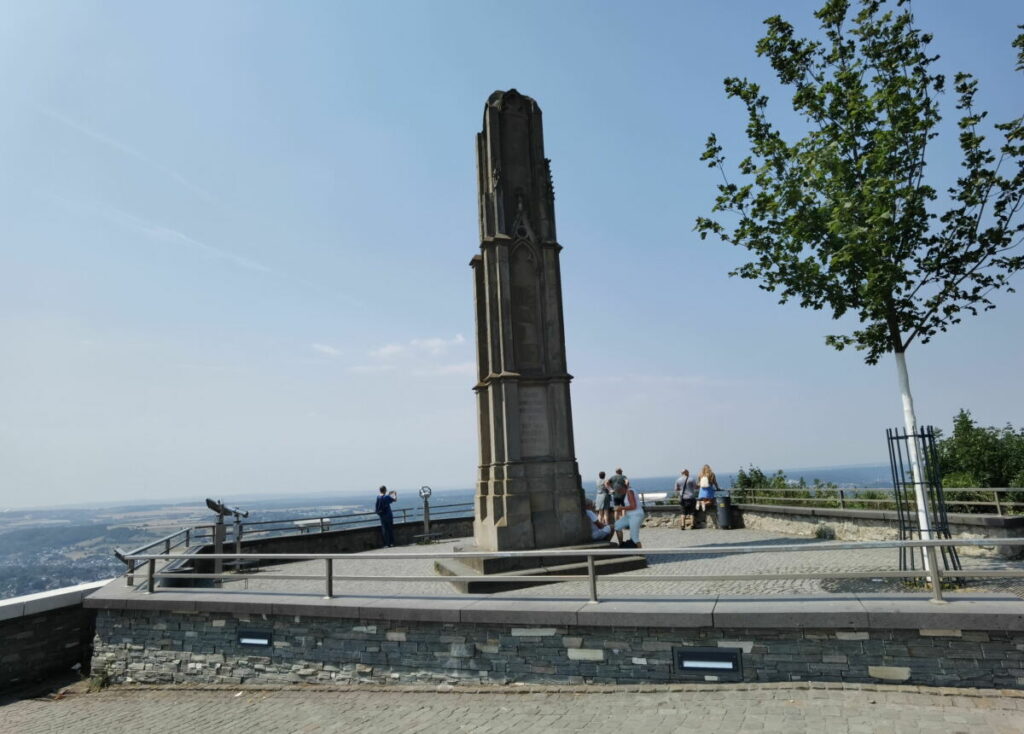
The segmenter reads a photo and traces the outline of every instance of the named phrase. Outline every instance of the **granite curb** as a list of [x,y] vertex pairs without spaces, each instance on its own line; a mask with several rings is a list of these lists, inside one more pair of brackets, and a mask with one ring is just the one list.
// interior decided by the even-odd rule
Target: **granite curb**
[[938,697],[955,697],[1024,699],[1024,690],[975,688],[962,688],[914,685],[797,681],[791,682],[737,683],[679,683],[624,685],[592,684],[572,685],[553,685],[514,683],[502,686],[465,684],[426,684],[422,685],[365,683],[354,685],[316,684],[248,684],[243,685],[187,683],[173,684],[115,684],[99,692],[65,689],[61,690],[61,695],[129,695],[154,691],[193,692],[282,692],[290,694],[322,694],[359,692],[467,694],[490,695],[561,693],[600,695],[627,693],[713,692],[782,690],[799,691],[818,691],[823,690],[892,693],[908,693]]

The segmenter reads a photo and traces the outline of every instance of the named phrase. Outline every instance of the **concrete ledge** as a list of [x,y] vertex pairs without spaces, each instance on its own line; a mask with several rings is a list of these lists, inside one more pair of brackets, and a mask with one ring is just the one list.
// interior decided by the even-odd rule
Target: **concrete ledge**
[[95,582],[90,582],[54,590],[0,600],[0,621],[31,615],[62,608],[81,605],[84,598],[96,591],[108,585],[111,579]]
[[525,599],[507,600],[486,599],[472,602],[460,614],[460,622],[475,623],[519,624],[569,626],[577,624],[577,613],[587,602],[583,600],[529,600]]
[[626,627],[638,626],[653,627],[713,627],[713,613],[718,597],[707,597],[678,600],[608,600],[585,604],[577,613],[578,624],[588,626],[603,626]]
[[606,599],[593,604],[584,599],[549,599],[497,598],[484,595],[451,597],[337,597],[330,599],[298,594],[233,593],[216,590],[164,590],[150,595],[124,586],[122,579],[91,594],[82,603],[85,608],[120,610],[160,610],[190,612],[223,612],[237,615],[262,614],[453,623],[483,623],[558,626],[690,627],[770,629],[954,629],[1024,631],[1024,600],[1008,594],[947,594],[948,604],[932,604],[930,594],[856,594],[825,596],[742,597],[729,595],[691,598]]
[[411,621],[435,621],[445,623],[457,623],[462,621],[462,611],[475,600],[474,597],[461,597],[453,599],[421,599],[399,598],[376,599],[361,607],[361,617],[368,619]]
[[871,619],[856,595],[837,595],[833,597],[806,597],[802,596],[780,597],[719,597],[713,611],[713,626],[718,628],[781,629],[804,629],[808,628],[831,629],[866,629]]
[[1013,631],[1024,630],[1024,600],[1011,595],[979,594],[948,596],[953,600],[946,604],[933,603],[928,596],[904,600],[896,595],[860,595],[860,601],[868,616],[869,629],[921,629]]

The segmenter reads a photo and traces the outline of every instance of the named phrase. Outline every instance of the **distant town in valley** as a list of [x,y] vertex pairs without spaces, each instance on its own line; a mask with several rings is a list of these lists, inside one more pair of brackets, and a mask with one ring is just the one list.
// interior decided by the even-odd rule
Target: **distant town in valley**
[[[68,507],[0,510],[0,598],[9,598],[119,576],[126,567],[114,557],[114,548],[131,550],[186,527],[212,523],[215,517],[200,498],[186,502],[123,504],[109,503]],[[249,522],[372,513],[374,492],[359,493],[254,496],[250,499],[238,496],[216,498],[249,511]],[[872,488],[892,486],[887,464],[844,467],[784,470],[791,481],[831,483],[842,488]],[[431,506],[460,505],[468,512],[474,489],[437,490],[431,499]],[[402,522],[403,510],[416,519],[422,504],[416,488],[399,489],[399,501],[395,506],[397,521]],[[672,492],[675,476],[633,478],[633,486],[644,492]],[[719,474],[722,486],[731,486],[735,473]],[[593,493],[593,478],[585,475],[582,483],[588,495]],[[372,524],[377,520],[370,514],[365,519]]]

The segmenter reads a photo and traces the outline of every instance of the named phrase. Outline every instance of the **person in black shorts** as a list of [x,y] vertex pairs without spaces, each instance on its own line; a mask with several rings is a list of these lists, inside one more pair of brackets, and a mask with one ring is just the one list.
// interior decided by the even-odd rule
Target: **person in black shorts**
[[681,475],[676,481],[675,486],[681,508],[680,529],[685,531],[688,516],[690,520],[690,528],[693,529],[694,525],[694,518],[696,507],[697,485],[691,477],[688,469],[681,471]]
[[[622,468],[617,468],[614,474],[609,478],[608,482],[609,486],[612,491],[612,501],[616,521],[625,514],[625,492],[630,486],[628,478],[623,473]],[[615,491],[622,487],[622,492]]]

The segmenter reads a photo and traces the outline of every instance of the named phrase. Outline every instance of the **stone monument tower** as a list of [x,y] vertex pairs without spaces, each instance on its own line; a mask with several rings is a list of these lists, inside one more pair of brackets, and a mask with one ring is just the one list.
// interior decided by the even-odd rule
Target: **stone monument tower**
[[544,156],[541,110],[535,101],[513,90],[492,93],[485,106],[482,131],[477,137],[481,253],[472,259],[475,281],[478,369],[477,393],[480,449],[476,498],[475,541],[479,550],[525,550],[590,543],[589,525],[583,511],[583,492],[575,456],[568,373],[566,363],[559,259],[560,247],[556,237],[553,188],[548,160]]

